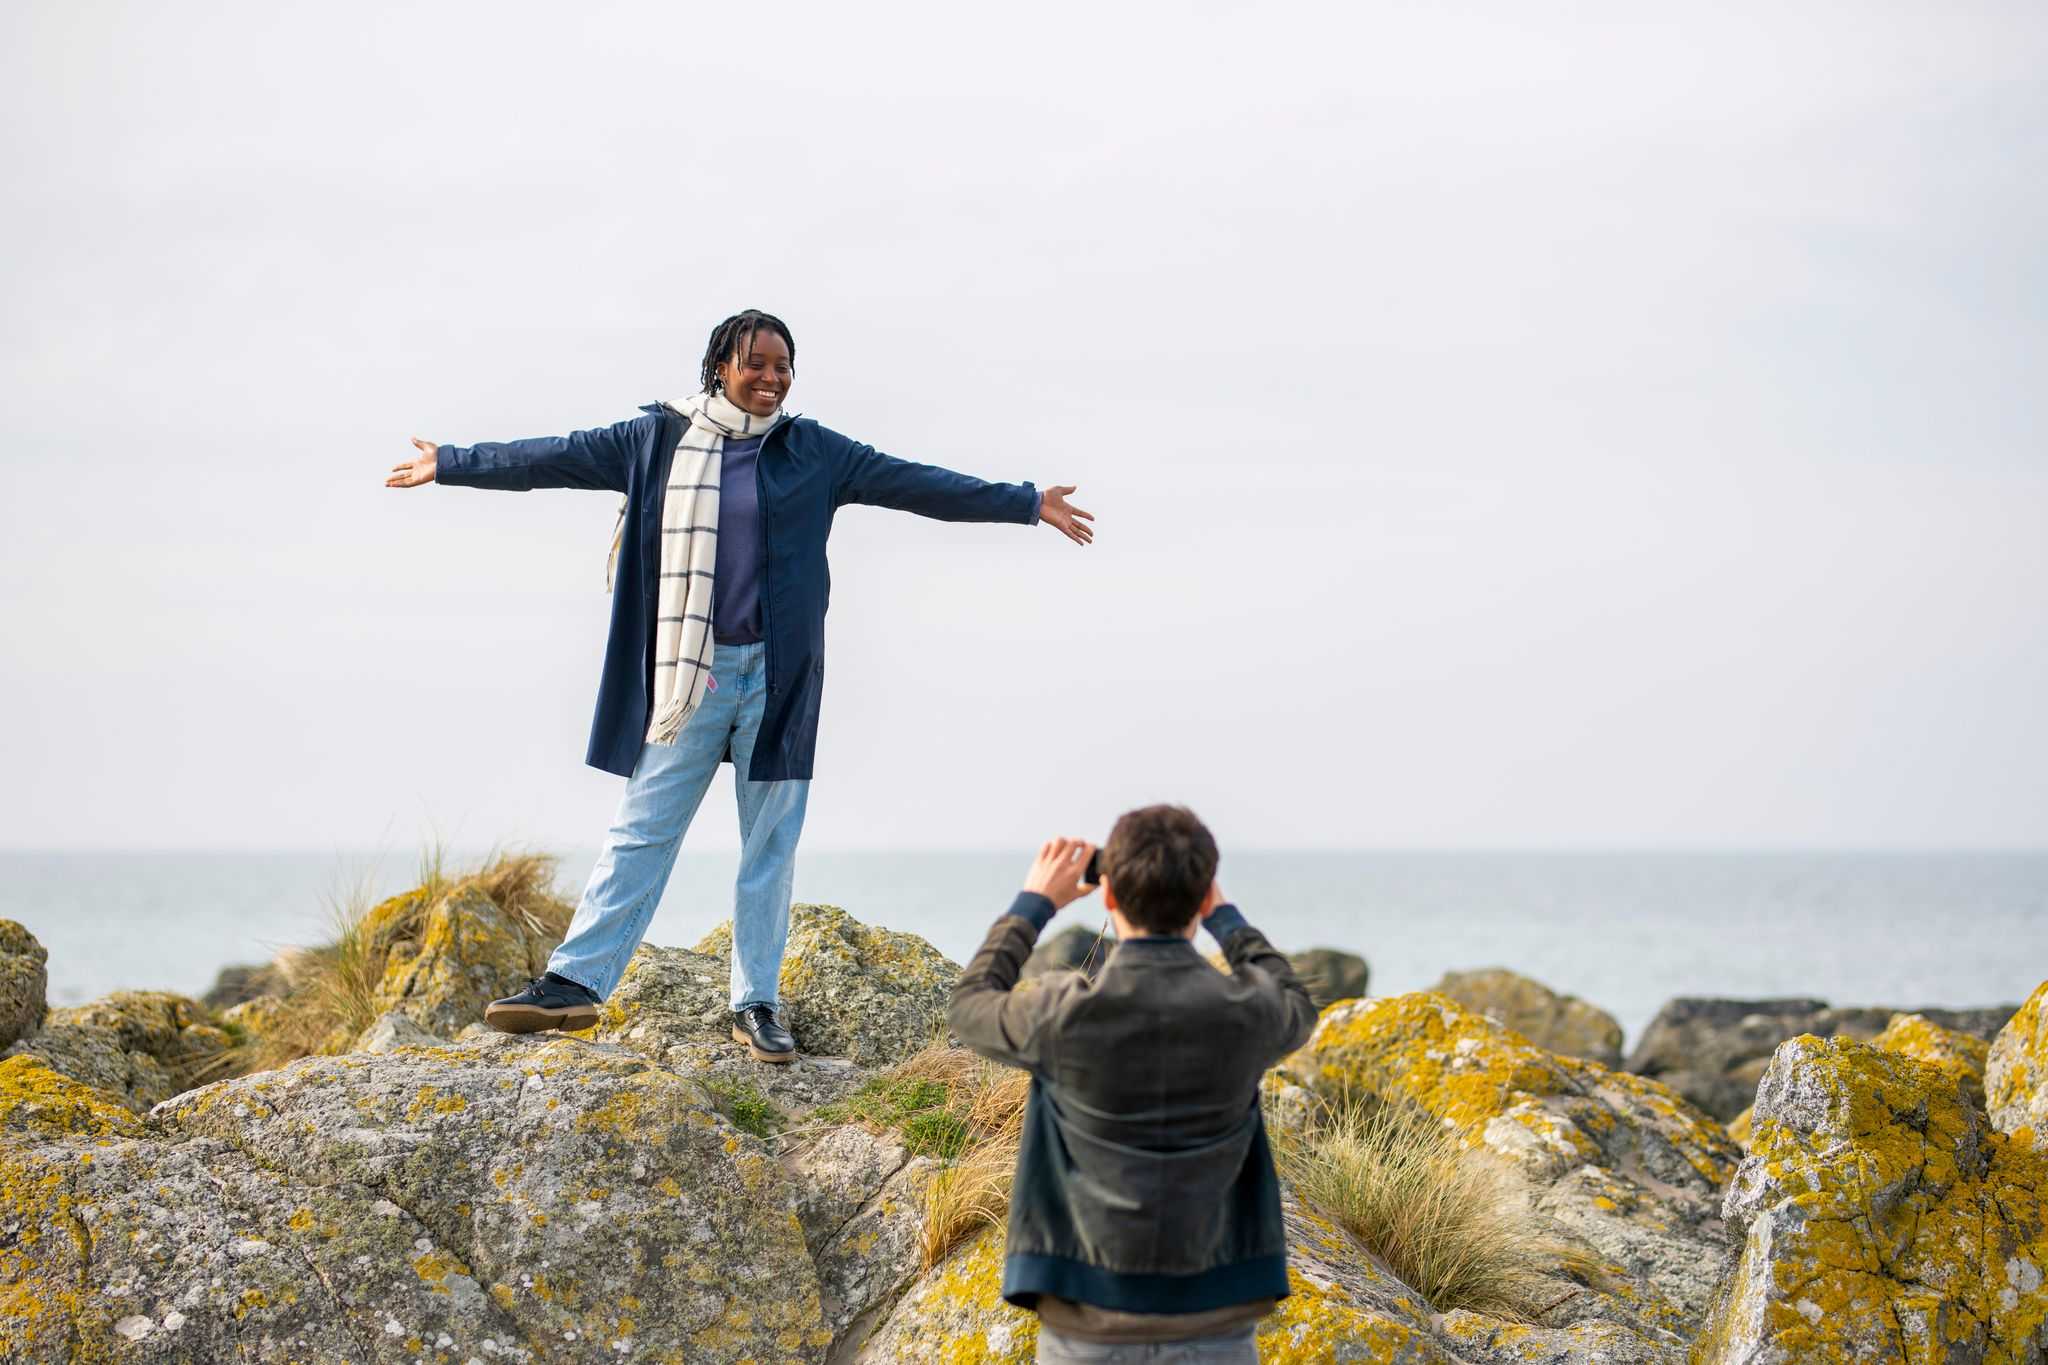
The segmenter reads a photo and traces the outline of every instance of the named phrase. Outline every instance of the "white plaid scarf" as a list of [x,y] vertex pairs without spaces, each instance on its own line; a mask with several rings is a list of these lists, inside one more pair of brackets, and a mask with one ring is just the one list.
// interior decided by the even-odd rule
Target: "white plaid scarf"
[[672,406],[689,419],[678,445],[663,498],[658,603],[655,631],[654,707],[647,742],[672,745],[708,688],[713,641],[713,594],[717,553],[719,490],[724,439],[761,436],[781,419],[780,411],[763,418],[750,413],[720,394],[696,394]]

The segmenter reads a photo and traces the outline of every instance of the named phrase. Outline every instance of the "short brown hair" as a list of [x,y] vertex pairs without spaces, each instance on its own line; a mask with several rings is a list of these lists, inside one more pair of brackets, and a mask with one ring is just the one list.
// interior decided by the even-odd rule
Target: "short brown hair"
[[1136,928],[1166,935],[1183,931],[1200,908],[1214,880],[1220,855],[1212,834],[1186,807],[1160,804],[1129,811],[1118,819],[1102,852],[1102,875],[1110,882],[1123,916]]

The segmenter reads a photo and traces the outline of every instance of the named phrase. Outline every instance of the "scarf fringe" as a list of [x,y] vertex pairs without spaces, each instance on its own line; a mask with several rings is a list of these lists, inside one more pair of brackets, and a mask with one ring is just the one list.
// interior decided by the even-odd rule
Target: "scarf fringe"
[[695,707],[692,701],[686,697],[677,697],[664,704],[657,712],[650,726],[647,742],[666,746],[673,745]]

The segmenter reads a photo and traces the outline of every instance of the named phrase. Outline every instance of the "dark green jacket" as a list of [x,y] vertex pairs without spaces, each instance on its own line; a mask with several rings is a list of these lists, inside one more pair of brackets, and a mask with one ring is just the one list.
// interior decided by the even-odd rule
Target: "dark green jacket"
[[1032,1077],[1010,1205],[1002,1295],[1020,1307],[1033,1308],[1041,1294],[1128,1312],[1184,1313],[1285,1296],[1288,1292],[1280,1193],[1258,1103],[1258,1084],[1266,1069],[1305,1042],[1316,1021],[1315,1006],[1285,959],[1230,906],[1218,907],[1208,923],[1220,935],[1231,973],[1218,972],[1185,938],[1143,937],[1120,942],[1093,981],[1075,973],[1051,973],[1019,992],[1012,989],[1052,906],[1028,892],[993,928],[953,991],[949,1023],[961,1042],[984,1057],[1030,1070]]

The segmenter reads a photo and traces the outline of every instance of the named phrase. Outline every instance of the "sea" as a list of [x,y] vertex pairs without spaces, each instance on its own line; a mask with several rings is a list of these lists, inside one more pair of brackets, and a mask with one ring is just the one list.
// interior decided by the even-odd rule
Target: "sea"
[[[2020,1002],[2048,977],[2048,852],[1572,852],[1230,851],[1220,879],[1248,918],[1284,949],[1336,946],[1367,958],[1375,995],[1427,988],[1446,970],[1506,966],[1609,1010],[1633,1042],[1664,1001],[1678,995],[1815,997],[1836,1005],[1973,1006]],[[0,851],[0,915],[23,922],[48,948],[51,1004],[76,1004],[121,987],[203,993],[224,963],[265,961],[282,947],[328,941],[336,913],[405,890],[421,879],[418,854],[387,852],[56,852]],[[965,961],[1020,884],[1029,858],[1017,852],[819,852],[799,855],[795,898],[839,905],[862,920],[921,935],[954,960]],[[650,942],[690,946],[729,914],[736,851],[685,850],[649,931]],[[559,853],[559,888],[573,900],[597,856],[595,849]],[[1100,925],[1097,903],[1084,899],[1057,921]],[[458,851],[443,855],[450,870],[476,862]]]

